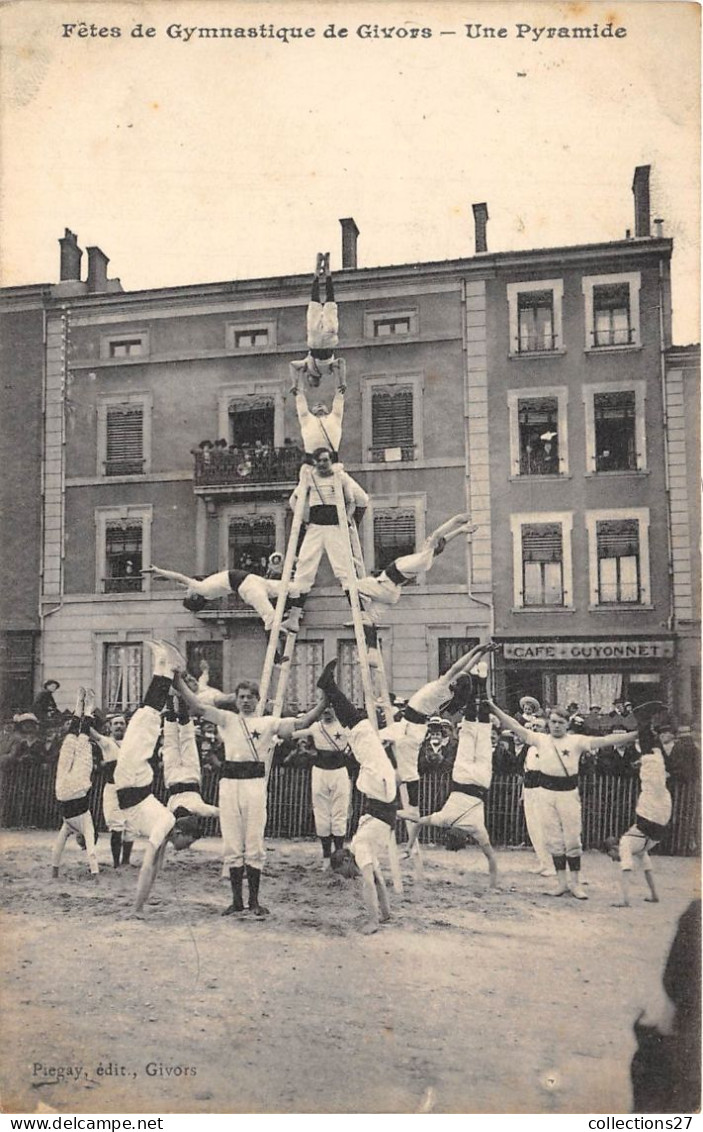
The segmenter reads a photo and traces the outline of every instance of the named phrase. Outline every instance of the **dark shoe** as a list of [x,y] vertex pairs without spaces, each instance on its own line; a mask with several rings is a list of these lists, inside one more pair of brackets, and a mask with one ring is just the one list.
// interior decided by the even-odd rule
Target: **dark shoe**
[[246,910],[244,909],[243,901],[239,903],[233,903],[224,910],[221,914],[223,916],[227,916],[242,913]]
[[270,913],[268,908],[262,905],[257,903],[256,905],[250,906],[250,910],[256,918],[262,918],[269,915]]
[[333,658],[325,667],[320,677],[317,682],[317,687],[324,691],[332,687],[336,687],[335,674],[337,660]]

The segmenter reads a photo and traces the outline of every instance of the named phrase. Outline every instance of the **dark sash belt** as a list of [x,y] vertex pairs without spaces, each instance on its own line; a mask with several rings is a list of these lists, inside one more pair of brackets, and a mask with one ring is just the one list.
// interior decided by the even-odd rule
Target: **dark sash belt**
[[650,839],[658,841],[662,840],[666,832],[666,826],[654,822],[639,815],[636,815],[636,827]]
[[130,787],[122,788],[117,790],[118,804],[120,809],[127,809],[137,805],[146,798],[153,793],[153,784],[140,787]]
[[329,504],[321,504],[310,507],[309,519],[309,523],[314,525],[333,526],[338,525],[338,515],[336,506]]
[[486,799],[488,792],[487,788],[474,784],[468,784],[460,783],[452,779],[451,784],[451,791],[465,794],[473,796],[483,801]]
[[403,715],[406,720],[411,723],[422,724],[426,724],[429,718],[426,714],[419,712],[411,706],[407,705],[403,710]]
[[542,775],[540,771],[534,770],[528,770],[524,772],[524,788],[532,788],[542,786]]
[[383,571],[388,579],[395,584],[401,586],[410,581],[410,578],[402,574],[395,564],[395,562],[391,562]]
[[342,752],[332,751],[317,751],[314,765],[319,769],[326,771],[334,771],[345,767],[346,763],[345,757]]
[[228,571],[228,578],[230,587],[233,593],[238,593],[239,587],[251,572],[238,569],[232,569]]
[[168,787],[168,798],[183,793],[195,793],[201,796],[201,790],[199,782],[179,782]]
[[221,777],[227,779],[233,779],[240,780],[265,778],[265,766],[263,762],[245,761],[225,761],[222,766]]
[[539,785],[548,790],[560,792],[564,792],[573,790],[578,788],[578,776],[574,775],[564,777],[547,775],[537,771],[540,775],[541,780]]
[[89,811],[89,801],[87,793],[83,797],[59,803],[62,816],[65,819],[73,818]]
[[380,820],[386,824],[392,829],[395,829],[398,805],[396,801],[390,802],[383,802],[377,799],[366,797],[366,812],[371,816]]

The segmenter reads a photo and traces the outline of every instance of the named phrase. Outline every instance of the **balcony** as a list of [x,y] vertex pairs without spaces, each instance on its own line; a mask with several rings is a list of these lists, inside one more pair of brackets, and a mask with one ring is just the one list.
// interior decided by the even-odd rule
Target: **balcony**
[[263,447],[259,450],[244,448],[194,450],[194,487],[196,494],[207,495],[247,494],[266,495],[278,495],[285,491],[292,491],[297,482],[304,453],[297,445],[287,445],[280,448]]
[[235,593],[209,602],[207,606],[195,615],[201,620],[208,621],[225,621],[238,618],[258,619],[258,614]]

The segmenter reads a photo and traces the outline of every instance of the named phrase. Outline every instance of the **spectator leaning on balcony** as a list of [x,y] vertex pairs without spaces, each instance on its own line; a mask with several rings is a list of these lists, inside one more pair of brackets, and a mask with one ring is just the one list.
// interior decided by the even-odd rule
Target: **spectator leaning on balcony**
[[[159,568],[154,565],[142,571],[187,587],[187,592],[183,602],[184,607],[191,612],[196,613],[204,609],[208,602],[235,593],[261,616],[267,631],[271,628],[275,612],[270,598],[278,598],[281,582],[274,579],[265,578],[255,573],[237,569],[221,571],[201,579],[187,576],[178,572]],[[297,596],[298,592],[297,583],[292,583],[288,591],[290,595]]]

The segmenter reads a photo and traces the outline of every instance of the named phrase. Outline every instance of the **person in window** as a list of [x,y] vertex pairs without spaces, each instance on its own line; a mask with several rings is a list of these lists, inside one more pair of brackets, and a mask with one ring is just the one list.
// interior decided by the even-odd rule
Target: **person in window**
[[60,684],[57,680],[49,679],[43,685],[43,689],[37,696],[32,705],[32,711],[36,716],[40,723],[45,723],[58,718],[64,714],[59,710],[54,697],[54,693],[60,688]]
[[[190,577],[175,571],[163,569],[152,565],[142,573],[153,573],[155,577],[173,581],[188,588],[182,604],[190,612],[196,613],[206,608],[208,602],[235,593],[261,616],[266,630],[270,629],[273,623],[275,611],[271,599],[277,599],[280,589],[281,581],[263,577],[249,569],[235,569],[222,571],[203,578]],[[295,581],[289,588],[289,595],[296,597],[300,589]],[[248,560],[253,567],[253,560],[250,556]]]
[[[419,551],[399,557],[382,570],[358,580],[357,584],[360,596],[369,600],[362,603],[364,607],[364,622],[367,627],[374,627],[383,612],[380,606],[396,604],[400,599],[403,587],[423,572],[430,571],[436,557],[443,552],[448,542],[462,534],[472,535],[478,528],[468,522],[468,514],[464,513],[454,516],[434,530],[424,541]],[[368,647],[376,647],[375,632],[367,635]]]
[[[344,362],[335,356],[334,349],[338,344],[339,338],[338,308],[334,298],[334,290],[329,261],[329,253],[318,253],[312,287],[311,298],[307,310],[307,337],[308,353],[303,360],[290,363],[292,385],[297,385],[300,377],[304,376],[311,388],[318,387],[322,377],[335,373],[339,384],[344,384]],[[320,285],[323,278],[325,283],[325,302],[321,302]]]
[[559,467],[557,433],[553,431],[547,431],[539,437],[540,442],[533,452],[532,461],[532,469],[535,474],[557,474]]

